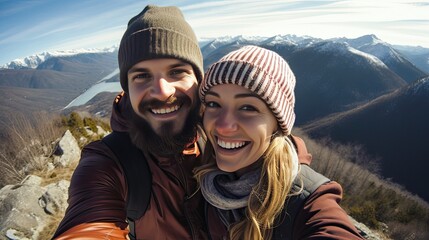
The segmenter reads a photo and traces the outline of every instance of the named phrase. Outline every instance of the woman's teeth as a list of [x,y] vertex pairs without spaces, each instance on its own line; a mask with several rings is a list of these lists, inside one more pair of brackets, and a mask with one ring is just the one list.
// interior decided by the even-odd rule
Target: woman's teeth
[[239,148],[245,145],[247,143],[243,142],[227,142],[220,140],[218,140],[217,143],[220,147],[227,149],[232,149]]

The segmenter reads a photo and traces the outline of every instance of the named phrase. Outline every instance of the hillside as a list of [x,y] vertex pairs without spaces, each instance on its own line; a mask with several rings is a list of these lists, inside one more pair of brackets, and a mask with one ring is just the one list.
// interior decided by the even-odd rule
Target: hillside
[[30,115],[35,111],[59,112],[78,95],[84,92],[105,76],[109,74],[117,67],[116,52],[108,52],[106,53],[86,53],[69,56],[52,56],[33,69],[29,68],[9,69],[0,69],[0,92],[3,96],[0,100],[0,126],[4,124],[8,124],[11,117],[17,113]]
[[293,52],[287,59],[297,78],[297,82],[295,91],[296,97],[296,104],[297,124],[300,125],[335,112],[343,111],[363,102],[367,101],[405,85],[405,81],[391,70],[382,62],[379,59],[349,47],[341,43],[321,42]]
[[314,137],[329,137],[335,141],[363,145],[370,154],[380,158],[382,164],[381,168],[383,177],[390,178],[394,182],[401,184],[429,202],[429,193],[425,184],[428,180],[426,170],[429,166],[428,158],[429,152],[427,137],[429,130],[429,77],[419,80],[392,93],[385,95],[359,107],[339,114],[335,114],[303,126],[303,130]]
[[359,37],[355,39],[347,39],[343,38],[339,41],[350,44],[354,48],[361,51],[372,55],[378,58],[386,64],[391,70],[397,74],[402,78],[408,83],[410,83],[423,77],[427,75],[423,70],[418,68],[418,65],[411,63],[406,57],[393,47],[389,44],[384,42],[376,37],[375,35],[364,35],[366,36]]
[[12,120],[13,122],[17,114],[30,114],[34,112],[44,111],[49,112],[60,112],[63,106],[72,100],[77,92],[72,90],[62,89],[36,89],[12,87],[1,86],[0,89],[0,95],[2,96],[0,99],[0,142],[2,141],[1,137],[4,132],[4,125],[9,125]]
[[[249,44],[257,45],[274,50],[289,62],[297,78],[296,93],[296,110],[297,116],[296,127],[316,121],[316,126],[324,117],[345,111],[357,109],[379,97],[406,87],[412,79],[423,72],[416,67],[416,58],[409,58],[410,54],[426,56],[428,49],[419,48],[413,49],[406,47],[400,50],[382,41],[372,34],[353,39],[332,39],[324,40],[306,36],[284,35],[277,35],[270,37],[247,37],[241,36],[206,39],[200,44],[204,57],[205,68],[228,52]],[[62,113],[67,114],[73,111],[84,111],[105,118],[109,117],[113,97],[118,86],[117,49],[112,51],[79,53],[75,52],[63,55],[57,55],[48,53],[30,57],[26,60],[8,66],[15,69],[0,69],[0,90],[4,97],[0,102],[2,112],[0,118],[3,124],[13,116],[20,113],[30,114],[34,111],[59,112],[66,107]],[[391,125],[390,116],[385,118],[386,123],[377,125],[378,129],[369,137],[358,139],[368,142],[370,148],[381,138],[378,134],[394,137],[383,132],[397,132]],[[402,121],[410,123],[416,119],[404,109],[391,109],[407,119]],[[365,128],[366,123],[373,120],[371,115],[353,123],[361,128]],[[422,114],[426,111],[419,104],[427,100],[415,98],[417,102],[413,107]],[[406,145],[419,146],[420,138],[408,137]],[[401,171],[389,172],[388,176],[396,181],[402,175]],[[388,153],[388,151],[380,152],[373,146],[370,153],[377,156]],[[416,157],[426,153],[420,149],[416,149],[413,153]],[[385,142],[384,149],[398,146]],[[409,136],[414,136],[414,132],[409,131]],[[390,168],[384,164],[382,168]],[[402,128],[398,124],[395,128]]]

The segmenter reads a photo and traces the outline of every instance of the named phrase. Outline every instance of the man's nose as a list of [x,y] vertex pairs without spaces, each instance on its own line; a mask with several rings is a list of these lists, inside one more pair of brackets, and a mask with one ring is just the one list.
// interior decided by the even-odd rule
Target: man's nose
[[166,101],[170,96],[174,95],[174,94],[176,90],[173,84],[174,83],[169,82],[166,78],[162,77],[158,77],[154,79],[152,84],[150,93],[151,97],[155,98],[161,101]]

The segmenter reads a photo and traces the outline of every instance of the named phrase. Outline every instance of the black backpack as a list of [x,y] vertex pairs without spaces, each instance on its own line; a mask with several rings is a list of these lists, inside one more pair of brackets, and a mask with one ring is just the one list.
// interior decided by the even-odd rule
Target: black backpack
[[292,192],[299,192],[302,188],[302,191],[297,195],[288,198],[284,209],[278,218],[277,217],[272,239],[279,240],[293,239],[292,235],[294,227],[294,221],[298,213],[302,208],[307,198],[321,185],[330,182],[330,179],[317,172],[308,166],[304,164],[300,164],[300,171],[298,175],[294,181],[292,188]]

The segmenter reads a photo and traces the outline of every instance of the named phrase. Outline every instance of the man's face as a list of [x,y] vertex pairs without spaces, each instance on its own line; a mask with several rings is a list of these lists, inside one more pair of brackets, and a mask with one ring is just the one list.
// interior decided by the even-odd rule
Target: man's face
[[193,70],[192,65],[177,59],[163,58],[165,59],[157,59],[141,61],[129,69],[128,74],[128,83],[129,95],[132,107],[136,114],[146,121],[158,135],[169,134],[176,134],[181,132],[185,124],[186,119],[191,110],[197,105],[197,79]]

